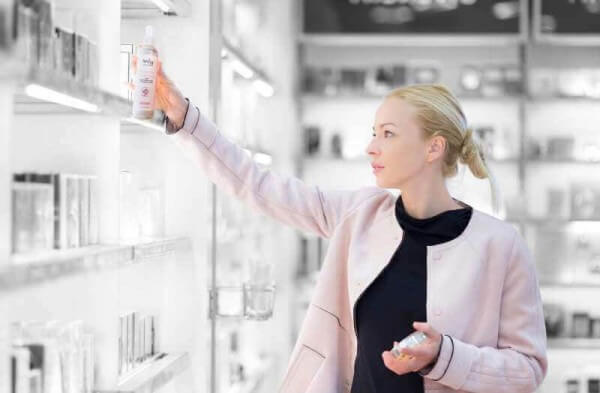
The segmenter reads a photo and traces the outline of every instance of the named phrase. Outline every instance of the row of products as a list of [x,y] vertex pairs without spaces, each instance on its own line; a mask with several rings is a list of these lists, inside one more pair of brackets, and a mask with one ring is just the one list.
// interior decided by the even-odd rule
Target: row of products
[[552,136],[543,140],[531,138],[526,142],[526,157],[530,159],[567,160],[578,160],[592,162],[600,162],[600,139],[581,141],[576,141],[575,137],[571,136]]
[[[304,155],[310,157],[320,156],[341,159],[350,159],[364,156],[364,152],[367,145],[368,141],[353,140],[352,132],[342,133],[341,131],[329,130],[323,130],[319,125],[308,125],[304,127]],[[493,125],[482,124],[472,126],[474,132],[478,138],[484,154],[487,159],[505,159],[517,157],[519,153],[518,148],[518,134],[509,128],[499,128]],[[329,141],[325,140],[329,131]]]
[[579,220],[600,219],[600,183],[574,183],[567,189],[556,187],[547,190],[547,215],[554,218]]
[[138,312],[132,312],[124,315],[119,318],[119,325],[120,329],[119,338],[119,373],[121,376],[126,375],[151,358],[157,353],[156,348],[156,337],[155,320],[154,316],[144,315]]
[[461,93],[466,96],[489,97],[516,96],[523,93],[523,78],[521,70],[517,65],[465,65],[460,72],[460,83]]
[[[28,64],[38,64],[42,69],[52,70],[61,75],[93,86],[97,85],[98,77],[98,51],[96,43],[90,40],[87,36],[63,27],[55,25],[55,11],[53,3],[48,0],[18,0],[15,5],[18,17],[16,26],[18,51],[24,56]],[[81,28],[89,28],[90,21],[86,16],[88,11],[79,11]]]
[[583,338],[600,338],[600,315],[593,316],[586,312],[573,312],[571,316],[571,321],[570,330],[567,326],[567,321],[568,315],[563,306],[556,304],[544,304],[544,314],[547,336],[550,338],[562,337]]
[[534,97],[559,97],[600,99],[600,69],[591,69],[587,68],[577,69],[555,69],[538,68],[532,69],[528,78],[529,82],[529,93]]
[[64,322],[58,321],[48,322],[23,322],[14,324],[12,331],[12,346],[10,355],[11,365],[11,392],[16,393],[92,393],[94,384],[94,343],[93,336],[86,332],[81,321]]
[[564,375],[565,391],[567,393],[600,393],[600,365],[592,365],[582,366],[584,367],[578,365],[566,370]]
[[13,232],[12,243],[12,253],[21,253],[44,250],[73,248],[96,244],[98,240],[98,225],[96,177],[70,174],[55,173],[51,174],[27,173],[13,174],[12,195],[13,212],[12,223]]
[[[439,83],[441,79],[441,65],[434,64],[422,65],[412,65],[398,64],[394,65],[364,68],[307,67],[304,71],[302,88],[305,93],[330,96],[350,94],[382,95],[397,87],[408,84]],[[491,97],[522,94],[523,81],[521,69],[516,65],[509,64],[503,65],[466,65],[461,68],[459,84],[464,95]]]

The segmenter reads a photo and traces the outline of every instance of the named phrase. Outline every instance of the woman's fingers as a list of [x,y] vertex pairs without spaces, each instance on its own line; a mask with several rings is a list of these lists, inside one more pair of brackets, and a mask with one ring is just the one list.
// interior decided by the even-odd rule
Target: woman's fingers
[[415,330],[423,332],[429,338],[433,338],[440,334],[428,323],[426,322],[413,322],[413,326]]
[[409,347],[400,349],[400,353],[405,355],[408,357],[426,357],[430,356],[430,350],[423,345],[419,345],[419,346],[408,348]]

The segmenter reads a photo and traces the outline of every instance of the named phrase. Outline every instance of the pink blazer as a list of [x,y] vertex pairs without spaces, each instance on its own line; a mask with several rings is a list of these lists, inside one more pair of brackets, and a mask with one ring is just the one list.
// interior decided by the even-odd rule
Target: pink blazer
[[[196,107],[191,104],[182,129],[171,137],[219,188],[235,196],[262,213],[291,226],[329,239],[329,245],[312,299],[291,356],[279,393],[346,393],[350,389],[356,352],[356,339],[352,310],[355,301],[390,260],[404,234],[394,216],[395,196],[384,189],[367,187],[351,191],[326,191],[291,177],[281,177],[272,171],[261,168],[239,147],[227,140],[208,119],[202,116]],[[475,209],[464,233],[450,242],[427,247],[427,320],[436,330],[453,337],[454,348],[448,338],[444,338],[441,355],[435,367],[425,378],[425,392],[532,392],[540,385],[547,371],[546,336],[541,300],[534,262],[523,239],[511,225]]]

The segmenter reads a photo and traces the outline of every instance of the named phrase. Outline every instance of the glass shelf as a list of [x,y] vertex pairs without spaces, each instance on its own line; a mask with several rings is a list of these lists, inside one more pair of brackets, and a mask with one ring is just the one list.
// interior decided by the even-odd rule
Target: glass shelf
[[337,47],[360,47],[365,46],[372,47],[376,46],[391,47],[431,46],[442,47],[458,47],[481,46],[485,47],[494,46],[515,46],[522,42],[523,38],[517,34],[488,34],[484,35],[450,34],[402,34],[400,38],[398,34],[333,34],[329,33],[325,34],[310,34],[302,33],[299,37],[299,42],[305,45],[314,46]]
[[600,161],[589,161],[578,159],[562,159],[540,158],[534,159],[529,159],[525,161],[528,165],[537,165],[556,164],[565,165],[563,164],[584,165],[596,165],[600,166]]
[[23,254],[16,254],[11,257],[10,262],[6,267],[0,267],[0,291],[16,289],[33,284],[50,281],[75,274],[125,266],[130,264],[147,262],[159,257],[164,257],[177,250],[183,249],[189,245],[189,240],[185,238],[173,238],[139,242],[135,244],[107,245],[98,245],[73,249],[61,250],[50,250],[42,252]]
[[[151,129],[163,132],[164,127],[155,120],[148,121],[131,118],[131,102],[122,97],[85,83],[80,82],[53,71],[36,67],[30,67],[20,62],[20,70],[16,71],[16,66],[11,74],[12,78],[17,80],[19,84],[14,99],[14,110],[16,114],[89,114],[119,118],[126,127],[133,123],[132,127]],[[43,94],[47,99],[32,98],[27,92],[32,88],[38,90],[43,89]]]
[[[386,93],[378,94],[373,94],[361,92],[355,93],[344,93],[332,95],[328,95],[315,93],[302,93],[301,97],[305,104],[307,103],[331,100],[382,100]],[[458,94],[457,98],[462,101],[469,101],[476,100],[480,102],[495,103],[517,103],[523,97],[517,96],[500,96],[496,97],[488,96],[482,96],[462,95]]]
[[600,105],[600,98],[580,97],[570,97],[553,96],[549,97],[528,97],[526,101],[530,104],[536,104],[559,103],[563,103],[570,104],[579,103],[596,104]]
[[184,371],[190,367],[190,359],[188,353],[181,353],[179,354],[164,354],[160,355],[150,362],[142,366],[131,375],[126,378],[114,388],[94,390],[94,393],[144,393],[157,391]]
[[547,347],[550,349],[585,349],[596,350],[600,349],[600,338],[548,338],[547,343]]
[[583,222],[588,223],[596,223],[600,224],[600,218],[580,219],[559,218],[537,217],[507,217],[506,221],[523,223],[527,224],[536,225],[565,225],[573,223],[579,223]]
[[168,15],[174,15],[183,17],[191,15],[191,5],[189,1],[185,0],[162,0],[158,1],[140,0],[121,0],[121,15],[123,19],[132,19],[151,18],[161,14]]
[[564,288],[568,289],[573,288],[577,288],[600,289],[600,283],[586,282],[559,282],[545,281],[541,280],[539,284],[540,288]]
[[57,113],[76,112],[83,113],[70,106],[64,104],[33,98],[26,94],[28,87],[35,86],[50,90],[55,96],[60,95],[69,100],[76,100],[86,111],[101,115],[124,118],[129,117],[131,105],[127,99],[74,79],[60,74],[54,71],[33,66],[27,68],[27,64],[23,64],[24,70],[23,74],[16,76],[21,85],[15,97],[15,112],[18,114]]

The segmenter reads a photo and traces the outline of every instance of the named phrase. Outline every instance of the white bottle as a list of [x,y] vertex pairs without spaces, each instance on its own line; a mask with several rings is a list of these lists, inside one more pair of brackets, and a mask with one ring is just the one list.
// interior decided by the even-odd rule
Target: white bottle
[[153,115],[153,110],[156,78],[158,66],[158,53],[156,49],[153,45],[153,30],[152,26],[146,26],[143,44],[138,46],[137,51],[137,69],[134,81],[135,88],[133,98],[133,117],[139,119],[152,119]]

